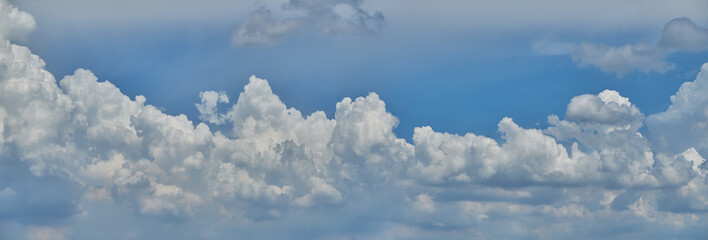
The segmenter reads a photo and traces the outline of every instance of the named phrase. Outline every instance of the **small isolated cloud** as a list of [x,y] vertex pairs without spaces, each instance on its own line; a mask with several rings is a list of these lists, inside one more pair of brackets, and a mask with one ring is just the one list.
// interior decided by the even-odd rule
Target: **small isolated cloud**
[[571,55],[573,61],[577,62],[580,67],[595,66],[604,72],[614,73],[620,78],[632,71],[665,73],[674,69],[675,65],[665,60],[667,55],[676,52],[696,52],[708,50],[708,29],[699,27],[687,17],[673,19],[665,25],[659,42],[655,45],[639,44],[629,44],[619,47],[609,46],[604,44],[585,42],[575,44],[558,41],[540,40],[532,43],[532,50],[541,55]]
[[295,32],[313,27],[318,28],[322,34],[348,33],[369,35],[378,33],[382,28],[384,21],[384,15],[380,12],[371,13],[361,7],[363,0],[291,0],[283,5],[283,10],[301,12],[305,13],[299,16],[280,19],[276,18],[268,8],[261,6],[250,14],[245,22],[240,25],[232,34],[232,42],[238,45],[248,45],[270,43],[276,42],[282,38]]
[[642,120],[644,116],[640,112],[638,108],[630,103],[628,98],[620,96],[618,92],[611,90],[605,90],[597,95],[586,94],[574,97],[568,105],[566,111],[566,118],[583,123],[612,125],[621,124],[625,125]]

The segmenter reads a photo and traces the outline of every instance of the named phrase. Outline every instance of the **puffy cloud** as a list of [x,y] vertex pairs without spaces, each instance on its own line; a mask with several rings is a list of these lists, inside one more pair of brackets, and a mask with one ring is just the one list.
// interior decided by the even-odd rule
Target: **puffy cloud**
[[[236,233],[256,238],[289,235],[305,238],[351,235],[355,237],[383,234],[396,239],[399,229],[419,231],[423,236],[509,238],[532,235],[541,238],[562,238],[577,233],[593,234],[602,229],[612,236],[647,237],[657,233],[659,226],[672,226],[668,237],[693,237],[674,234],[683,231],[701,236],[708,207],[705,133],[702,129],[707,103],[704,98],[707,64],[694,82],[683,84],[666,112],[646,117],[649,140],[639,132],[645,121],[644,114],[626,98],[611,90],[571,98],[564,117],[549,116],[549,129],[526,128],[505,117],[498,124],[501,140],[469,133],[462,136],[434,131],[431,127],[415,128],[412,144],[392,133],[399,120],[387,111],[385,102],[375,93],[337,102],[333,120],[320,110],[307,116],[283,103],[265,80],[252,76],[232,106],[225,112],[218,111],[218,104],[229,103],[226,93],[204,91],[197,106],[202,120],[214,124],[234,124],[226,133],[212,131],[206,123],[193,123],[185,115],[169,115],[146,103],[145,96],[128,97],[110,82],[100,81],[91,71],[80,69],[58,81],[44,67],[44,62],[27,48],[2,39],[0,43],[0,197],[0,228],[7,223],[24,226],[27,238],[93,238],[97,233],[80,225],[97,222],[160,226],[156,228],[140,226],[123,236],[130,238],[160,237],[216,239]],[[289,4],[313,11],[330,11],[308,1],[293,1]],[[358,7],[359,2],[336,2]]]
[[653,141],[657,149],[675,154],[682,152],[691,147],[695,148],[700,154],[704,156],[708,155],[708,141],[704,138],[708,132],[708,89],[708,64],[704,64],[701,69],[695,80],[691,82],[685,82],[680,88],[675,95],[671,96],[671,104],[666,111],[649,116],[646,121],[647,127],[649,131],[649,136]]
[[361,34],[376,34],[382,27],[385,18],[381,12],[370,13],[361,7],[363,0],[291,0],[283,5],[283,10],[304,12],[304,15],[281,19],[274,18],[272,12],[263,6],[252,12],[245,21],[232,33],[232,42],[239,45],[245,45],[269,43],[274,43],[284,36],[289,35],[299,30],[315,26],[324,34],[348,33]]
[[0,0],[0,38],[11,40],[24,40],[32,32],[36,29],[36,24],[34,18],[28,13],[20,10],[16,7],[11,5],[7,0]]
[[642,126],[644,115],[640,112],[638,108],[630,103],[628,98],[620,96],[618,92],[610,90],[605,90],[597,95],[586,94],[574,97],[567,107],[565,118],[571,120],[590,126],[596,126],[603,129],[606,133],[617,130],[627,130],[632,129],[635,131]]
[[[564,121],[552,115],[549,130],[525,129],[509,118],[502,119],[498,125],[502,141],[472,134],[461,136],[436,132],[429,127],[416,128],[412,144],[396,137],[393,130],[399,121],[386,110],[386,104],[374,93],[354,99],[346,98],[337,104],[333,120],[320,111],[305,117],[295,109],[287,107],[264,80],[252,76],[235,103],[225,114],[216,110],[216,103],[224,103],[227,97],[217,92],[202,93],[202,112],[234,125],[230,134],[213,133],[205,123],[194,124],[183,115],[170,116],[145,103],[145,97],[128,98],[109,82],[99,82],[91,72],[81,69],[57,82],[43,67],[43,63],[26,48],[5,42],[2,75],[3,147],[12,149],[13,155],[2,155],[2,163],[21,162],[32,178],[52,177],[83,189],[81,205],[73,207],[80,210],[92,202],[130,206],[136,216],[155,216],[161,219],[184,219],[219,216],[227,221],[259,221],[263,219],[291,219],[300,211],[317,212],[324,206],[337,207],[356,206],[356,201],[377,192],[389,192],[390,200],[375,198],[374,203],[392,207],[388,221],[429,229],[463,229],[520,214],[536,213],[551,218],[581,219],[600,215],[611,219],[612,213],[595,212],[600,204],[626,206],[613,211],[632,211],[635,218],[659,218],[664,212],[686,211],[672,206],[685,203],[692,212],[704,209],[705,170],[700,152],[688,151],[677,155],[653,153],[647,141],[638,132],[644,117],[628,99],[609,89],[596,95],[582,95],[571,100]],[[599,188],[639,189],[640,196],[605,198]],[[579,202],[580,186],[591,189],[595,202]],[[11,186],[2,191],[6,199],[27,196]],[[6,220],[26,222],[3,209]],[[549,204],[556,201],[560,204],[537,207],[527,204],[537,202]],[[418,209],[416,213],[406,213],[406,206]],[[411,205],[396,206],[410,198]],[[689,227],[698,222],[681,220]],[[332,216],[322,213],[321,218],[328,219]],[[362,212],[369,216],[379,216],[371,212]],[[473,196],[465,192],[475,188]],[[494,202],[480,204],[479,199]]]
[[222,103],[229,103],[229,99],[227,95],[223,92],[205,91],[200,93],[201,103],[195,104],[200,114],[199,119],[206,122],[214,124],[221,124],[225,121],[224,116],[217,115],[217,104]]

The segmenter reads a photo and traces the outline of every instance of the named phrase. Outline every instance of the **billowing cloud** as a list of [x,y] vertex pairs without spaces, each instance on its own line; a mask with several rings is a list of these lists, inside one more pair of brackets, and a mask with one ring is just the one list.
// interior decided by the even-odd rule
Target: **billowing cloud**
[[217,104],[222,103],[229,103],[229,99],[227,95],[223,92],[208,91],[200,92],[201,103],[195,104],[200,114],[200,120],[210,123],[215,124],[220,124],[224,122],[224,117],[217,114]]
[[250,14],[245,21],[232,33],[232,42],[239,45],[245,45],[269,43],[274,43],[283,37],[308,28],[315,27],[323,34],[351,33],[368,35],[377,33],[382,28],[384,21],[384,15],[380,12],[371,13],[361,7],[363,0],[291,0],[283,5],[283,10],[302,12],[302,15],[280,19],[276,18],[268,8],[261,6]]
[[[265,80],[252,76],[233,104],[224,112],[217,106],[230,103],[227,92],[203,91],[196,106],[204,122],[194,123],[184,115],[170,115],[147,103],[144,96],[127,97],[112,83],[100,80],[89,70],[79,69],[57,81],[40,58],[25,47],[3,38],[0,42],[0,201],[0,236],[9,238],[48,239],[92,239],[103,234],[129,239],[227,239],[235,236],[260,239],[279,238],[466,238],[472,235],[481,238],[567,238],[571,236],[649,238],[702,238],[708,215],[707,141],[703,130],[708,104],[705,100],[707,64],[694,82],[685,83],[673,98],[668,111],[646,117],[629,99],[612,90],[572,97],[563,118],[551,114],[548,129],[525,128],[506,116],[498,124],[501,140],[471,133],[460,135],[438,132],[427,126],[415,128],[412,144],[392,133],[399,120],[387,110],[385,102],[375,93],[338,102],[332,119],[320,110],[306,116],[282,102]],[[213,131],[208,124],[233,126],[225,132]],[[307,2],[292,2],[308,8]]]
[[679,89],[670,99],[672,103],[666,111],[648,117],[646,122],[650,133],[649,137],[652,138],[656,148],[673,153],[680,153],[691,147],[695,148],[705,155],[708,150],[708,142],[704,141],[706,134],[708,134],[708,94],[708,65],[704,64],[695,81],[689,82],[685,82]]
[[544,40],[534,42],[531,49],[542,55],[561,55],[570,54],[573,59],[580,67],[595,66],[604,72],[615,73],[620,79],[625,74],[635,71],[665,73],[674,69],[676,65],[666,61],[667,55],[676,52],[696,52],[708,50],[708,29],[697,26],[691,19],[683,17],[672,20],[665,25],[658,43],[654,45],[648,44],[629,44],[619,47],[615,47],[597,43],[583,42],[578,45],[565,42]]
[[0,0],[0,37],[11,40],[24,40],[27,36],[29,34],[35,30],[36,26],[34,18],[28,13],[20,10],[16,7],[9,4],[7,0]]

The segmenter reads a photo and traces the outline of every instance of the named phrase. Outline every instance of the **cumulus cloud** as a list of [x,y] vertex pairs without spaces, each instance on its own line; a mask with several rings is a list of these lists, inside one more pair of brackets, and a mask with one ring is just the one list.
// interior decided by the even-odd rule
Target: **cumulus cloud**
[[635,71],[647,73],[651,72],[664,73],[675,69],[675,64],[666,61],[667,55],[676,52],[699,52],[708,49],[708,29],[699,27],[690,18],[682,17],[671,20],[665,25],[657,44],[629,44],[617,47],[599,43],[584,42],[577,44],[559,41],[541,40],[533,42],[532,49],[537,53],[543,55],[564,55],[569,54],[580,67],[595,66],[604,72],[615,73],[617,77],[622,78],[625,74]]
[[649,137],[653,139],[657,148],[672,153],[679,153],[691,147],[695,148],[700,153],[705,156],[708,152],[708,142],[703,141],[708,132],[708,96],[706,93],[708,90],[708,65],[704,64],[701,69],[695,80],[691,82],[685,82],[679,89],[670,99],[672,103],[666,111],[648,117],[646,123],[650,133]]
[[[459,238],[475,236],[482,238],[564,238],[579,234],[598,239],[598,229],[609,236],[700,238],[708,212],[705,117],[708,104],[705,100],[706,64],[694,82],[685,83],[673,98],[668,111],[646,117],[629,99],[611,90],[571,98],[564,117],[550,115],[548,129],[525,128],[507,116],[498,123],[501,140],[471,133],[460,135],[438,132],[427,126],[415,128],[412,144],[392,133],[399,120],[387,110],[385,102],[375,93],[338,101],[332,120],[322,110],[306,115],[282,102],[265,80],[252,76],[231,107],[222,113],[216,105],[230,103],[227,93],[212,91],[202,92],[197,106],[202,122],[233,125],[228,132],[213,131],[206,123],[190,121],[185,115],[169,115],[146,103],[145,96],[128,97],[109,81],[100,81],[90,70],[80,69],[58,81],[44,67],[44,62],[27,48],[2,38],[0,42],[0,187],[0,229],[19,225],[28,239],[96,238],[99,228],[127,238],[217,239],[238,235],[256,238],[403,237],[412,230],[424,238]],[[315,9],[306,2],[292,1],[299,6]],[[640,131],[646,121],[649,138]]]
[[384,15],[379,11],[371,13],[362,7],[363,0],[291,0],[282,5],[284,10],[289,11],[301,12],[304,14],[293,17],[279,19],[273,16],[272,11],[263,6],[249,14],[245,22],[240,25],[232,34],[232,42],[238,45],[247,45],[269,43],[273,43],[286,36],[307,28],[316,27],[323,34],[351,33],[368,35],[375,34],[381,30],[384,22]]
[[214,124],[220,124],[224,122],[224,116],[217,115],[217,104],[222,103],[228,103],[229,99],[227,95],[223,92],[208,91],[204,91],[199,94],[201,101],[201,103],[195,105],[200,114],[199,119],[206,122]]
[[16,7],[11,5],[7,0],[0,0],[0,37],[10,40],[24,40],[32,32],[36,29],[36,24],[34,18],[28,13],[20,10]]

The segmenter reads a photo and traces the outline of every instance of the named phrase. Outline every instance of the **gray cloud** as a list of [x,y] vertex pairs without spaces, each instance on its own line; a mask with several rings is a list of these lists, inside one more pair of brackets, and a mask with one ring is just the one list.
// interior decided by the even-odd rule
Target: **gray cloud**
[[601,71],[614,73],[620,78],[625,74],[636,70],[647,73],[651,72],[664,73],[675,68],[674,64],[664,61],[665,54],[662,50],[641,45],[627,45],[620,47],[612,47],[602,44],[598,44],[583,42],[571,54],[573,61],[578,62],[580,67],[593,65],[599,67]]
[[662,32],[661,39],[658,45],[659,48],[672,52],[677,51],[692,51],[694,52],[708,50],[708,29],[699,27],[689,18],[682,17],[674,19],[668,23],[667,23]]
[[297,31],[312,27],[316,27],[323,34],[351,33],[368,35],[377,33],[383,27],[384,17],[381,12],[370,13],[361,7],[362,0],[291,0],[283,5],[283,10],[304,12],[304,15],[280,19],[273,18],[271,11],[263,6],[252,12],[244,23],[239,26],[232,34],[232,42],[239,45],[259,44],[276,42],[280,39]]
[[674,19],[665,25],[659,42],[655,45],[637,44],[629,44],[619,47],[608,46],[603,44],[584,42],[578,45],[565,42],[542,40],[532,43],[532,49],[541,55],[562,55],[569,54],[580,67],[591,66],[597,66],[601,71],[615,73],[620,79],[625,74],[635,71],[665,73],[674,69],[675,65],[665,60],[668,55],[674,52],[698,52],[708,49],[708,29],[700,28],[688,18],[683,17]]

